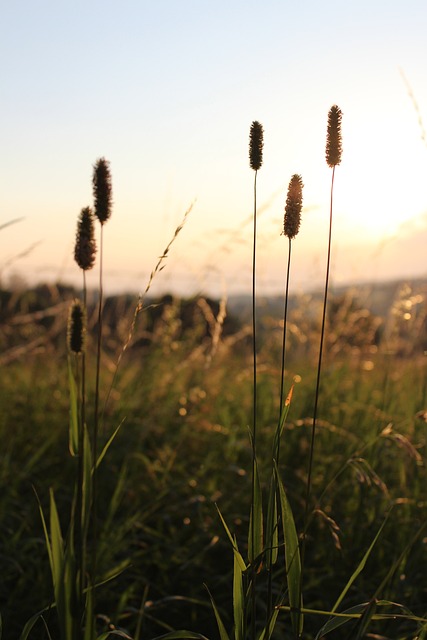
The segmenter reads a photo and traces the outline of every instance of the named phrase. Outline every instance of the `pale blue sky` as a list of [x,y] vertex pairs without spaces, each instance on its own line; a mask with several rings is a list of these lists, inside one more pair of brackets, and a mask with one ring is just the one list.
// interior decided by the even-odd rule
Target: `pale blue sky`
[[[336,177],[336,214],[334,222],[334,277],[336,281],[403,275],[426,275],[424,243],[427,238],[427,152],[417,115],[427,123],[427,5],[421,1],[273,1],[194,0],[48,1],[14,0],[0,3],[0,73],[2,93],[0,104],[0,224],[22,216],[25,220],[0,232],[0,266],[4,282],[14,272],[33,280],[81,280],[72,258],[76,220],[81,208],[91,203],[91,168],[97,157],[104,156],[111,161],[115,206],[112,219],[105,228],[107,288],[144,288],[148,275],[191,201],[198,199],[156,286],[190,292],[199,289],[236,291],[250,287],[252,173],[248,166],[248,134],[251,121],[258,118],[265,127],[265,160],[258,179],[259,205],[266,205],[259,222],[259,290],[267,292],[281,288],[286,245],[280,234],[287,185],[292,174],[301,172],[304,182],[304,214],[300,234],[295,242],[293,276],[296,287],[321,281],[327,232],[329,173],[323,158],[328,107],[337,102],[343,112],[343,160]],[[417,113],[400,73],[401,69],[409,82],[421,114]],[[40,242],[25,258],[12,260],[34,242]]]

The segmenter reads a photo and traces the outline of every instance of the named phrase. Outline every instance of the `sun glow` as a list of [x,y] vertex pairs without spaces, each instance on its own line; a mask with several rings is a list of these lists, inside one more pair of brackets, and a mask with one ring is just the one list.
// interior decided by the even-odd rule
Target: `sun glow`
[[[425,191],[425,176],[427,169],[427,150],[407,124],[402,123],[391,139],[388,127],[383,126],[374,131],[364,132],[364,141],[357,137],[357,131],[346,138],[346,153],[336,181],[336,192],[337,212],[341,211],[343,231],[363,235],[374,241],[385,240],[401,232],[409,222],[412,226],[416,220],[424,224],[427,207],[427,195]],[[375,141],[372,145],[372,153],[368,153],[366,140]]]

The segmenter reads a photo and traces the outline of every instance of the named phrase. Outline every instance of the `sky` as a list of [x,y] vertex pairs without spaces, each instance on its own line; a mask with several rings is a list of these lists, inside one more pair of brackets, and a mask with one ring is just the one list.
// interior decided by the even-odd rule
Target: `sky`
[[[92,167],[101,156],[110,161],[114,204],[112,216],[104,228],[104,285],[108,292],[144,291],[152,271],[190,205],[192,209],[153,285],[153,292],[224,295],[251,291],[253,174],[248,161],[249,128],[254,119],[264,126],[264,163],[258,174],[257,289],[260,295],[283,292],[289,242],[281,234],[288,181],[295,172],[301,175],[304,183],[301,231],[292,244],[291,286],[297,291],[322,285],[325,272],[331,173],[325,162],[327,113],[334,103],[342,109],[343,156],[335,174],[331,280],[337,284],[426,275],[427,211],[427,3],[423,0],[356,0],[341,1],[229,0],[37,0],[0,1],[0,284],[18,281],[81,283],[81,274],[72,257],[79,210],[92,204]],[[99,277],[98,264],[88,275],[89,286],[96,286]]]

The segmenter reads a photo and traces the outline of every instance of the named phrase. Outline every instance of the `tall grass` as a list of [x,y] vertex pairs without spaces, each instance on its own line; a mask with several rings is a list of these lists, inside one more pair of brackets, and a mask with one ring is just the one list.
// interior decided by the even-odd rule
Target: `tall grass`
[[[268,640],[274,634],[280,611],[289,611],[293,638],[303,638],[305,614],[330,617],[319,631],[315,638],[322,637],[351,621],[357,620],[350,634],[356,638],[363,638],[373,619],[387,619],[388,614],[377,614],[378,608],[395,606],[391,601],[379,599],[384,587],[397,568],[408,547],[390,569],[387,575],[368,600],[340,613],[340,608],[347,594],[363,570],[380,537],[386,521],[381,526],[330,610],[324,603],[318,611],[303,606],[304,578],[307,540],[314,516],[320,515],[328,524],[337,545],[339,528],[336,522],[316,504],[313,509],[310,505],[318,412],[328,296],[332,237],[333,191],[336,166],[340,164],[342,151],[341,132],[341,111],[335,104],[328,113],[326,160],[332,171],[326,274],[324,292],[310,444],[308,450],[308,469],[306,481],[304,514],[302,531],[298,536],[296,522],[279,468],[280,443],[291,403],[293,386],[284,402],[284,383],[287,309],[291,248],[290,241],[285,296],[284,326],[281,365],[279,422],[274,436],[271,458],[271,478],[264,507],[255,437],[257,417],[257,353],[255,305],[255,284],[253,284],[253,320],[254,406],[253,429],[251,435],[252,463],[252,489],[246,561],[235,538],[220,512],[220,517],[233,550],[233,631],[236,640],[242,640],[248,636]],[[299,229],[299,216],[301,208],[301,178],[295,175],[291,183],[295,193],[288,195],[285,223],[285,231],[291,241]],[[283,551],[285,575],[277,584],[273,606],[273,570],[278,560],[279,551]],[[229,640],[229,636],[216,603],[211,595],[212,603],[221,640]],[[266,614],[260,616],[260,608],[264,600],[260,592],[260,575],[266,571],[267,578]],[[253,283],[256,277],[256,208],[254,208]],[[416,532],[413,541],[420,537],[426,526],[424,521]],[[250,138],[250,150],[253,144],[253,122]],[[382,486],[379,478],[372,472],[376,482]],[[425,620],[419,619],[425,626]]]
[[[334,173],[341,157],[340,110],[333,106],[328,118],[327,157],[332,173],[326,284],[317,314],[313,300],[298,309],[288,308],[292,242],[299,228],[303,180],[295,173],[289,184],[283,223],[288,249],[283,318],[262,327],[256,291],[257,173],[262,164],[263,130],[258,122],[251,126],[250,165],[254,172],[253,290],[251,327],[227,333],[224,304],[215,311],[206,299],[186,306],[170,297],[159,306],[146,304],[146,296],[186,219],[187,213],[152,272],[144,294],[125,308],[114,307],[112,330],[103,301],[103,267],[95,306],[89,304],[85,272],[94,265],[95,249],[90,208],[81,210],[74,254],[84,277],[82,298],[71,303],[67,355],[52,332],[44,343],[45,353],[27,353],[26,367],[12,360],[2,380],[6,399],[0,402],[1,437],[5,444],[0,519],[5,569],[0,594],[5,615],[4,638],[96,639],[113,635],[136,639],[148,637],[268,640],[272,638],[426,638],[425,582],[426,564],[425,429],[426,372],[419,341],[410,359],[390,355],[390,341],[397,333],[386,327],[387,353],[382,347],[375,318],[360,324],[357,304],[328,300]],[[94,166],[103,165],[104,195],[111,206],[111,178],[104,158]],[[69,357],[69,383],[58,376],[58,363]],[[47,318],[26,311],[22,325]],[[333,341],[327,327],[347,339]],[[94,179],[95,210],[100,176]],[[69,411],[69,431],[61,429]],[[0,325],[0,339],[11,337]],[[327,359],[323,357],[327,344],[333,346]],[[101,213],[101,247],[105,216]],[[53,588],[47,588],[49,567]],[[126,323],[117,321],[126,312]]]

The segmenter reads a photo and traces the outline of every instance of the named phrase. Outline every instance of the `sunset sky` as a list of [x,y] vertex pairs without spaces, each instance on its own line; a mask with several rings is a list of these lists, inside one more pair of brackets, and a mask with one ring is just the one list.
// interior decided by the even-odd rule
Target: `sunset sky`
[[[321,284],[325,269],[331,174],[324,159],[327,110],[336,103],[343,111],[343,158],[336,172],[332,267],[334,283],[427,275],[427,53],[427,3],[423,0],[300,1],[266,0],[262,3],[251,0],[115,0],[17,0],[0,4],[0,65],[2,92],[0,103],[0,226],[16,219],[23,219],[0,230],[0,274],[3,287],[16,274],[29,282],[82,282],[72,256],[76,224],[81,208],[92,204],[91,178],[94,161],[104,155],[111,163],[114,197],[113,216],[104,229],[106,289],[110,291],[144,290],[150,273],[191,203],[195,204],[154,287],[158,291],[230,293],[250,291],[251,277],[253,173],[248,164],[249,127],[256,118],[265,129],[264,163],[258,175],[258,292],[279,293],[283,288],[288,243],[281,234],[287,187],[292,173],[301,173],[305,187],[302,226],[293,246],[292,282],[296,290]],[[95,285],[99,273],[95,267],[88,281]]]

